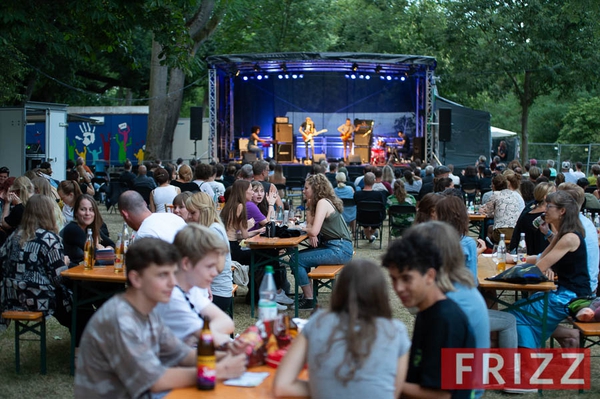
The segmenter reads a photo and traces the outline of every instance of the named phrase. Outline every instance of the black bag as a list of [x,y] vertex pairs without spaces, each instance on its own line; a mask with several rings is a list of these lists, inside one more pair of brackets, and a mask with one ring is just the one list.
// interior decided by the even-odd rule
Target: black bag
[[494,281],[498,281],[517,284],[536,284],[548,281],[548,279],[544,273],[534,264],[522,264],[510,268],[498,274],[498,275],[486,278],[486,280]]

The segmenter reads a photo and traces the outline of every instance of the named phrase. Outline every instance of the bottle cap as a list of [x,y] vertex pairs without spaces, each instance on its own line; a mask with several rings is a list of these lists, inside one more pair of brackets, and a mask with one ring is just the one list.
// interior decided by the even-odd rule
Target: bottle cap
[[272,275],[273,271],[273,267],[271,266],[266,266],[265,269],[265,273],[271,273]]

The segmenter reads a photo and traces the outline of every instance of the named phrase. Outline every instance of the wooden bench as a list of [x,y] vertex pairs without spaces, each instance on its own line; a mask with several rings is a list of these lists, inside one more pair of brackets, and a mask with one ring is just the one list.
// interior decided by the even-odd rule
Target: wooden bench
[[[580,348],[590,348],[596,345],[600,345],[600,322],[581,322],[573,321],[572,323],[574,327],[580,332],[579,336],[580,340],[579,345]],[[580,389],[578,393],[582,393],[584,389]],[[586,342],[589,342],[590,344],[586,346]],[[594,336],[597,339],[593,339]]]
[[[2,318],[13,321],[15,325],[15,356],[16,372],[20,373],[20,341],[40,341],[40,374],[46,374],[46,329],[45,318],[42,312],[18,311],[6,311],[1,314]],[[29,332],[38,335],[39,339],[21,338],[21,336]]]
[[337,265],[321,265],[317,267],[308,273],[308,277],[313,280],[313,293],[314,303],[317,304],[318,290],[322,287],[326,287],[332,290],[336,279],[338,274],[340,273],[344,266],[342,263]]

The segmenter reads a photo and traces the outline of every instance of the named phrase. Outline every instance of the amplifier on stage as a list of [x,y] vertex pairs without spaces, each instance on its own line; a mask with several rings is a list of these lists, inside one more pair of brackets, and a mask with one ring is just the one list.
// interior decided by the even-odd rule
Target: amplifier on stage
[[278,124],[285,124],[289,123],[289,118],[286,116],[276,116],[275,119],[275,123]]
[[293,162],[294,158],[293,149],[293,144],[274,144],[274,150],[275,158],[277,162]]

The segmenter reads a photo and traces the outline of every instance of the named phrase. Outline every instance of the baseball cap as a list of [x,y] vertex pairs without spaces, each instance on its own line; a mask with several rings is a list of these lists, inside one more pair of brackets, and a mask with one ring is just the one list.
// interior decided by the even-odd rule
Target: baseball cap
[[566,161],[562,162],[562,169],[570,169],[570,163],[569,161]]
[[434,175],[437,176],[447,173],[450,173],[450,169],[447,167],[443,165],[439,166],[434,169]]

